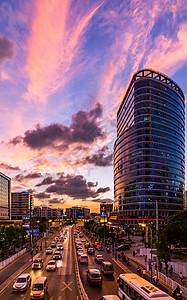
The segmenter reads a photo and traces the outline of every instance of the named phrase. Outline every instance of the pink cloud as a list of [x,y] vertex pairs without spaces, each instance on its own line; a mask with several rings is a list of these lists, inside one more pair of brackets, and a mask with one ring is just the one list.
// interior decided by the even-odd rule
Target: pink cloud
[[57,0],[52,2],[51,0],[44,0],[36,2],[35,14],[32,23],[31,34],[28,41],[28,56],[26,69],[29,75],[30,81],[28,88],[28,93],[27,97],[35,98],[41,101],[45,101],[48,96],[53,94],[71,78],[75,71],[75,70],[70,67],[75,60],[81,45],[81,39],[91,19],[101,5],[92,8],[85,12],[83,8],[78,3],[77,6],[76,15],[69,17],[72,13],[71,2],[70,0]]

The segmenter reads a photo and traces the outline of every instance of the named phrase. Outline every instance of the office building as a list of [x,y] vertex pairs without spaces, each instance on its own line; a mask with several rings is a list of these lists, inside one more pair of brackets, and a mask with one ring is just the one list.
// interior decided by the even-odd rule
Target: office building
[[66,215],[68,219],[86,219],[90,218],[90,209],[82,207],[74,207],[70,208],[66,208]]
[[12,219],[17,220],[19,220],[30,219],[30,215],[32,216],[33,214],[34,198],[32,194],[27,191],[24,191],[20,192],[12,192],[11,195],[11,215]]
[[11,219],[11,178],[10,178],[4,174],[0,172],[0,219],[2,220]]
[[102,202],[101,204],[100,202],[100,215],[104,214],[103,213],[108,217],[110,216],[110,212],[114,211],[113,210],[113,203]]
[[183,210],[184,206],[184,195],[185,141],[185,113],[184,94],[178,85],[172,80],[163,74],[150,70],[141,70],[134,75],[129,85],[117,114],[117,138],[114,147],[114,199],[115,210],[119,212],[120,218],[123,218],[125,224],[135,225],[142,221],[146,222],[159,220],[160,223],[164,221],[175,212]]

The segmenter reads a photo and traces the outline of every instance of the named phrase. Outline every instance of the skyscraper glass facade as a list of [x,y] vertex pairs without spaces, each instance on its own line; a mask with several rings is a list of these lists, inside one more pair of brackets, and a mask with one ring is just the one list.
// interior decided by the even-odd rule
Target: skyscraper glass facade
[[11,180],[9,177],[4,174],[0,172],[0,219],[10,219],[11,217]]
[[137,224],[142,220],[156,220],[156,207],[160,222],[164,221],[172,214],[183,209],[184,205],[184,184],[185,132],[184,96],[179,86],[167,76],[151,70],[141,70],[134,75],[128,88],[117,115],[117,137],[114,148],[114,197],[115,210],[119,211],[120,217],[124,219],[126,224]]

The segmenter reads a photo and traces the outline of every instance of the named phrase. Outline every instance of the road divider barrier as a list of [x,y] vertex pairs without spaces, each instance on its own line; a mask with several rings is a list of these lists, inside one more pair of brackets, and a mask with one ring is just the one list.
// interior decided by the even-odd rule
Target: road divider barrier
[[11,263],[26,252],[26,248],[23,249],[12,256],[1,262],[0,263],[0,270],[1,270],[5,267]]
[[89,300],[89,299],[86,293],[82,283],[79,271],[78,261],[76,253],[74,238],[73,233],[72,236],[73,247],[74,257],[75,268],[77,283],[79,292],[82,300]]

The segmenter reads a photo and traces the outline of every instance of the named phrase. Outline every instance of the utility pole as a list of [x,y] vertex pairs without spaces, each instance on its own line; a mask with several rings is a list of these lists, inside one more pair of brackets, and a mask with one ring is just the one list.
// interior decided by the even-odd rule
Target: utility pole
[[156,200],[156,228],[157,232],[159,228],[158,217],[158,200]]
[[149,227],[151,231],[151,284],[152,282],[152,266],[153,268],[152,263],[152,227],[151,226]]

